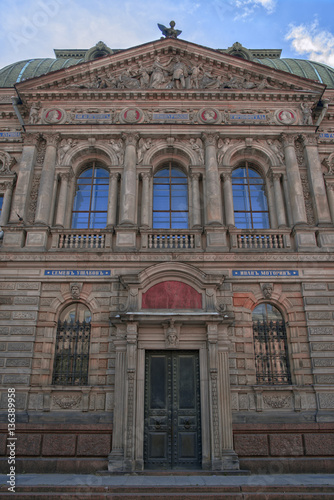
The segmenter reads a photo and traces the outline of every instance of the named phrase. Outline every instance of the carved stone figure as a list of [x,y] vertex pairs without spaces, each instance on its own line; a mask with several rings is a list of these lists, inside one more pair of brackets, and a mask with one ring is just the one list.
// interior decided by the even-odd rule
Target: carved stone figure
[[29,124],[37,124],[39,120],[39,116],[40,108],[41,107],[39,102],[37,103],[33,103],[30,109],[29,118]]
[[200,138],[194,139],[196,138],[191,138],[189,141],[192,149],[197,153],[199,159],[199,163],[204,164],[204,153],[202,140]]
[[312,113],[312,109],[310,105],[306,103],[301,103],[300,106],[302,110],[303,116],[303,124],[306,125],[313,125]]
[[204,74],[204,71],[202,67],[196,65],[191,68],[191,72],[189,82],[189,88],[199,88],[200,76],[203,71]]
[[63,163],[63,160],[66,154],[70,149],[76,145],[76,142],[72,141],[74,140],[70,138],[66,139],[63,139],[60,144],[58,149],[57,164],[60,165]]
[[123,143],[121,139],[119,139],[116,141],[113,139],[111,139],[110,142],[112,148],[115,152],[117,156],[119,164],[120,165],[124,164],[123,163],[124,155],[124,147]]
[[281,164],[285,163],[284,162],[284,154],[281,148],[281,145],[279,141],[277,140],[273,140],[269,139],[268,138],[267,143],[272,151],[274,152],[278,159]]
[[218,164],[219,166],[222,162],[224,156],[230,144],[230,139],[228,138],[223,138],[225,139],[219,138],[217,145],[218,146],[217,157]]
[[188,75],[188,70],[186,65],[180,60],[179,56],[176,56],[174,59],[172,80],[176,88],[185,88],[186,84],[186,80],[185,80]]
[[152,146],[152,139],[150,138],[145,139],[141,138],[139,141],[138,145],[137,158],[137,162],[138,164],[142,162],[143,160],[144,155],[148,149],[149,150]]

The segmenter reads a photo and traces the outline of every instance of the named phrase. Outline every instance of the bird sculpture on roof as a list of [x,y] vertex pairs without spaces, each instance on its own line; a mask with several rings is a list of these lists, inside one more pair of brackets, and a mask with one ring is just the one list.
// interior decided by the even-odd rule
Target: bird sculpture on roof
[[172,21],[168,24],[170,24],[170,28],[168,28],[163,25],[158,23],[158,26],[161,31],[166,38],[177,38],[182,32],[183,31],[174,29],[175,25],[175,21]]

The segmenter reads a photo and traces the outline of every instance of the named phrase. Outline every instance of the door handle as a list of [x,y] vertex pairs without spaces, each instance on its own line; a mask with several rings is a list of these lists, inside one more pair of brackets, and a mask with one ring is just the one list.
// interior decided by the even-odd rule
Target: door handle
[[155,429],[158,430],[161,428],[161,422],[158,420],[156,420],[155,423]]
[[191,425],[190,426],[190,421],[188,420],[187,419],[184,423],[184,427],[185,429],[189,429]]

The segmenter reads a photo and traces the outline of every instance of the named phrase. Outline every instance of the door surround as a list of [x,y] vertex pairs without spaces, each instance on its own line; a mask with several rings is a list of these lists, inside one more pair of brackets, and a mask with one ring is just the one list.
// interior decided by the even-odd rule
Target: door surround
[[[116,352],[115,381],[115,394],[112,449],[109,455],[109,472],[144,471],[144,405],[145,383],[145,350],[162,351],[166,349],[175,349],[185,351],[195,350],[199,352],[202,444],[202,470],[239,470],[239,460],[233,449],[232,422],[228,360],[228,325],[217,312],[208,312],[196,315],[170,311],[166,314],[142,313],[126,313],[118,320],[114,322],[114,341]],[[177,338],[171,345],[167,336],[172,326]]]

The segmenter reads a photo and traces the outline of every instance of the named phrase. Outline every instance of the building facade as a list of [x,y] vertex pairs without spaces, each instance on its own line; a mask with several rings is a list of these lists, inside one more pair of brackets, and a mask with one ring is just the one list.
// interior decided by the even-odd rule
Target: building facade
[[2,467],[7,471],[7,417],[8,389],[15,389],[17,471],[129,472],[153,469],[200,469],[226,472],[247,469],[256,472],[332,472],[334,441],[334,124],[334,70],[316,62],[280,59],[280,50],[248,50],[237,43],[225,50],[213,50],[172,36],[125,50],[112,50],[101,42],[89,50],[57,50],[55,59],[20,61],[0,71],[0,196],[1,208],[0,287],[1,405],[3,413]]

